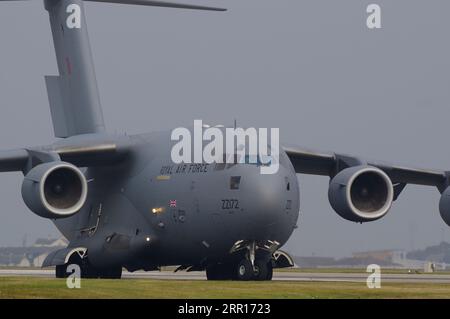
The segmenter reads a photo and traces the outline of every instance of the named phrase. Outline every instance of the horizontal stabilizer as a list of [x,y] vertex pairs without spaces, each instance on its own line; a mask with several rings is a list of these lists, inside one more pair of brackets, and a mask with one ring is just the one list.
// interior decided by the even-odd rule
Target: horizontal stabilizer
[[[197,10],[220,11],[225,11],[228,9],[215,7],[197,5],[169,2],[153,0],[84,0],[84,1],[108,3],[123,4],[138,5],[149,6],[164,7],[171,8],[188,9]],[[25,0],[0,0],[0,1],[27,1]]]
[[177,3],[161,1],[147,0],[86,0],[84,1],[109,3],[124,4],[137,5],[152,6],[172,8],[189,9],[198,10],[221,11],[225,11],[228,9],[206,6],[195,5],[187,4]]

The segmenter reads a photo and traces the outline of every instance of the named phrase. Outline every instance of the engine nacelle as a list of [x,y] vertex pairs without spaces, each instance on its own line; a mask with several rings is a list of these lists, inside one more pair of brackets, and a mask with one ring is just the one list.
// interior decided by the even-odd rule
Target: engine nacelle
[[449,226],[450,226],[450,187],[448,187],[442,194],[439,203],[439,208],[440,214],[445,223]]
[[69,217],[75,214],[81,209],[85,202],[87,197],[87,182],[85,176],[78,168],[71,164],[64,162],[51,162],[38,165],[35,167],[26,175],[22,185],[22,196],[25,203],[30,210],[41,217],[53,219]]
[[394,192],[392,183],[389,177],[380,169],[370,166],[355,166],[343,170],[332,179],[329,188],[328,196],[331,205],[338,214],[345,219],[356,222],[367,222],[376,220],[384,216],[389,210],[393,201]]

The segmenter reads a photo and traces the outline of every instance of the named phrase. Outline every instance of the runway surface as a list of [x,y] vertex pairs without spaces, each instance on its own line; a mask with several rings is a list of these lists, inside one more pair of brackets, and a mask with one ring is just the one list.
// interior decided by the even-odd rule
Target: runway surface
[[[331,282],[366,282],[368,273],[315,273],[293,272],[274,272],[273,280],[279,281],[306,282],[310,281]],[[124,271],[122,278],[134,279],[173,280],[206,280],[205,272],[178,272],[176,273],[167,271],[139,272],[131,273]],[[382,274],[381,277],[382,282],[411,283],[425,283],[450,284],[450,275],[446,274]],[[54,278],[54,270],[26,269],[0,269],[0,276],[8,277],[19,276],[45,277],[50,278]]]

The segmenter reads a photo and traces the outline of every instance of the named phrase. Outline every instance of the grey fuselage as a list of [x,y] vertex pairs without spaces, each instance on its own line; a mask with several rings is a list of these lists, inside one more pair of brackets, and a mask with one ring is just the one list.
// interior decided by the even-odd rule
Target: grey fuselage
[[[276,174],[262,175],[257,164],[173,164],[171,157],[171,132],[160,132],[124,137],[130,145],[127,158],[117,165],[85,168],[89,191],[88,199],[82,210],[72,217],[54,221],[59,230],[70,240],[70,247],[87,247],[89,261],[95,266],[102,267],[121,265],[132,271],[138,269],[151,270],[163,265],[200,265],[206,262],[225,261],[230,255],[230,250],[239,240],[264,241],[277,241],[280,248],[288,240],[296,226],[299,214],[299,188],[296,174],[290,160],[284,152],[280,156],[280,167]],[[70,138],[59,143],[58,147],[71,144]],[[231,185],[233,176],[239,185]]]

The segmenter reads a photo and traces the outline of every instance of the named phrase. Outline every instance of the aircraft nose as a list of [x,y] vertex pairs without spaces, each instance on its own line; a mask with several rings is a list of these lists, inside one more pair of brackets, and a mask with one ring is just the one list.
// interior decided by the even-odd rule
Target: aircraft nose
[[279,171],[275,174],[267,175],[260,174],[259,172],[251,176],[246,186],[250,188],[246,193],[246,206],[249,207],[246,234],[247,239],[262,240],[270,240],[282,243],[286,242],[294,229],[298,219],[299,203],[299,193],[297,181],[295,173],[290,172],[288,168],[280,167]]
[[269,227],[279,222],[285,207],[286,197],[286,182],[285,175],[280,168],[280,171],[275,174],[265,175],[259,173],[249,177],[250,179],[246,184],[249,189],[246,193],[249,195],[246,199],[248,207],[251,207],[249,212],[251,220],[255,221],[255,225],[261,225],[265,227]]

